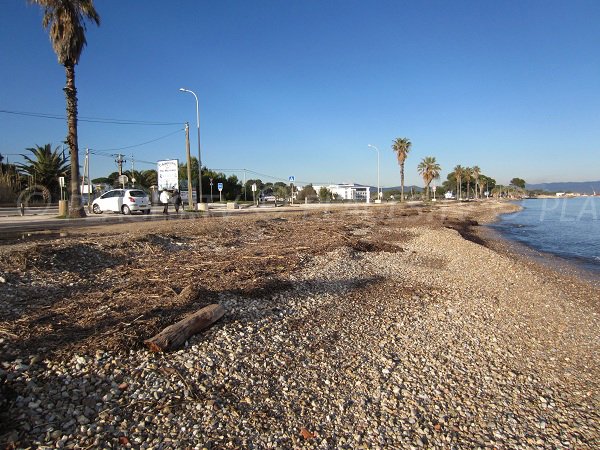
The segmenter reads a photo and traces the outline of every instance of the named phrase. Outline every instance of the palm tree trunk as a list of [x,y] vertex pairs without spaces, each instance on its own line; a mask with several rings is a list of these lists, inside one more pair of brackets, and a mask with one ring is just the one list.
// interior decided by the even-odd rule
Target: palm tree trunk
[[66,102],[68,129],[67,141],[70,150],[71,168],[70,190],[71,196],[68,213],[70,218],[78,218],[87,216],[81,203],[81,196],[79,190],[79,171],[78,148],[77,123],[77,93],[75,85],[75,68],[73,63],[65,63],[66,77],[66,86],[64,90],[66,98]]
[[401,184],[401,197],[400,202],[403,202],[404,200],[404,164],[401,164],[400,166]]

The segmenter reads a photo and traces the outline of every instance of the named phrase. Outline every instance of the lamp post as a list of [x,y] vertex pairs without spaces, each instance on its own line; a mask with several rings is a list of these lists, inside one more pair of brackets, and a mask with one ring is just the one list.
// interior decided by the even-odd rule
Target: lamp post
[[373,145],[369,144],[368,143],[368,147],[370,147],[376,150],[377,152],[377,180],[378,178],[377,185],[377,198],[380,202],[381,198],[380,185],[380,168],[379,151],[377,147]]
[[183,92],[187,92],[192,94],[195,98],[196,102],[197,128],[198,150],[198,163],[199,167],[198,182],[198,190],[197,209],[201,211],[202,199],[202,184],[201,171],[202,167],[201,160],[200,132],[199,106],[198,98],[194,91],[183,88],[178,89]]

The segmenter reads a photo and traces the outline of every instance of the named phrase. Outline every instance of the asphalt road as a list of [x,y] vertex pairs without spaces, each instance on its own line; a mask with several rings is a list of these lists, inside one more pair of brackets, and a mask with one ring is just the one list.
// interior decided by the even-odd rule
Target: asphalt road
[[[262,205],[258,208],[252,206],[234,210],[228,210],[225,205],[210,205],[209,213],[188,212],[181,210],[177,215],[171,205],[169,209],[169,215],[162,214],[163,206],[153,206],[149,215],[137,214],[125,215],[107,212],[97,215],[89,212],[86,218],[76,219],[61,219],[57,217],[58,213],[58,207],[38,208],[26,208],[23,217],[18,209],[4,207],[0,208],[0,243],[4,243],[27,239],[32,234],[52,234],[64,232],[70,228],[90,227],[122,223],[129,223],[143,221],[156,221],[190,219],[196,219],[208,216],[213,217],[225,216],[235,214],[258,213],[275,210],[273,205]],[[299,211],[298,206],[277,207],[277,211]]]

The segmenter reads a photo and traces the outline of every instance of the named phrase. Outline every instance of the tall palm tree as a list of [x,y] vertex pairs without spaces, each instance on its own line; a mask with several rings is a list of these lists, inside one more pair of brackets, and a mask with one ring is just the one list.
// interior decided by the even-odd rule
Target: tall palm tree
[[469,199],[470,193],[469,195],[470,187],[470,183],[472,176],[473,171],[472,168],[468,167],[467,166],[464,170],[463,174],[467,183],[467,200],[469,200]]
[[57,146],[53,152],[51,144],[47,144],[43,146],[36,145],[35,147],[25,149],[32,153],[32,156],[22,155],[26,163],[17,164],[20,172],[33,178],[33,184],[45,187],[54,199],[58,199],[60,195],[59,177],[68,177],[69,173],[69,160]]
[[396,154],[400,168],[401,182],[401,203],[404,199],[404,165],[412,144],[408,138],[398,138],[393,141],[392,148]]
[[481,173],[481,169],[478,166],[474,166],[472,169],[472,173],[475,183],[475,198],[478,199],[478,192],[479,178]]
[[462,196],[462,178],[464,170],[464,168],[460,165],[455,166],[455,167],[453,172],[455,176],[457,183],[457,196],[456,198],[458,202]]
[[432,180],[438,178],[441,171],[440,165],[436,162],[436,158],[428,156],[424,158],[419,164],[417,168],[418,172],[422,177],[426,185],[426,200],[429,200],[429,186]]
[[87,43],[85,36],[86,27],[85,23],[86,19],[99,26],[100,18],[93,5],[93,0],[28,0],[32,3],[39,5],[43,10],[43,16],[42,23],[44,28],[49,31],[49,35],[52,46],[58,58],[58,62],[65,67],[66,77],[66,85],[64,89],[66,100],[67,123],[68,129],[67,142],[70,150],[71,170],[70,184],[71,198],[69,209],[69,217],[85,217],[84,211],[79,190],[79,168],[77,126],[77,91],[75,85],[75,66],[79,61],[83,49]]

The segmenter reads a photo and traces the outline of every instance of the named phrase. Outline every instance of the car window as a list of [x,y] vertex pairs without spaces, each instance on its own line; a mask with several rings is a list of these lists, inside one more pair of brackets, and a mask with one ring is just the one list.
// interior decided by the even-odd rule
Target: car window
[[129,195],[133,197],[146,197],[146,193],[144,191],[138,190],[131,190],[130,192],[129,190]]

